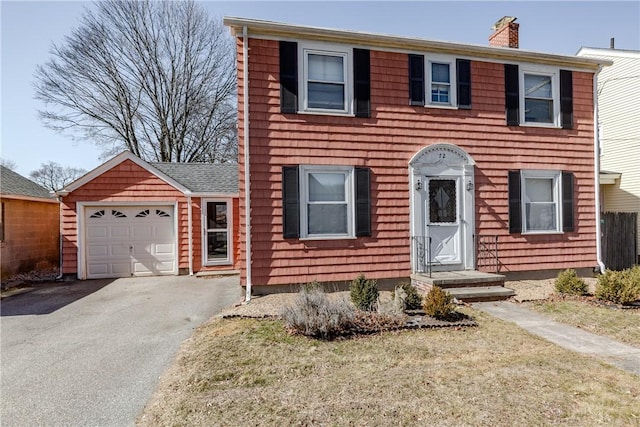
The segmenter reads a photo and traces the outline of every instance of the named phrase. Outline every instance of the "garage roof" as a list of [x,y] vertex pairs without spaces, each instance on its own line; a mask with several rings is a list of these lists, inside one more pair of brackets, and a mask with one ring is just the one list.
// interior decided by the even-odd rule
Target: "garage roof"
[[56,201],[47,189],[24,177],[4,166],[0,166],[0,192],[3,197],[10,196],[8,197],[15,196],[18,198],[35,199],[45,199],[45,201]]
[[238,184],[238,164],[218,164],[196,163],[168,163],[152,162],[150,165],[181,184],[193,193],[238,193],[239,189]]

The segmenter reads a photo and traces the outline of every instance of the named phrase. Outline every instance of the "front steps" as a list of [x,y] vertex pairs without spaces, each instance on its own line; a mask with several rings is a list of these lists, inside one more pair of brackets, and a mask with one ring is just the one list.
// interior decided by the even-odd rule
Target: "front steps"
[[415,273],[411,275],[411,283],[421,292],[426,293],[430,290],[432,286],[438,286],[448,292],[455,298],[461,301],[466,302],[496,301],[503,300],[515,295],[514,291],[504,287],[504,282],[505,276],[498,274],[488,273],[477,271],[452,271],[448,272],[432,272],[431,277],[425,273]]

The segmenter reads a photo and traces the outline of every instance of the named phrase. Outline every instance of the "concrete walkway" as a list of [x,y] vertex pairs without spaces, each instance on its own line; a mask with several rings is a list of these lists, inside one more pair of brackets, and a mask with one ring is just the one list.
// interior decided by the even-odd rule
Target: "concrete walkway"
[[580,353],[599,357],[608,363],[626,371],[640,376],[640,349],[611,339],[587,332],[581,329],[564,324],[556,322],[545,316],[539,314],[512,302],[503,301],[499,302],[484,302],[471,304],[473,307],[500,319],[511,322],[528,331],[564,348]]

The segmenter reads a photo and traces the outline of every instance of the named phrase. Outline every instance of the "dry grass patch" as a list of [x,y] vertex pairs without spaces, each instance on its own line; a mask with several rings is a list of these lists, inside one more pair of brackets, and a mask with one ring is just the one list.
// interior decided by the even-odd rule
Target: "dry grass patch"
[[527,303],[529,307],[559,322],[564,323],[635,346],[640,348],[640,309],[621,309],[614,306],[606,306],[600,305],[596,302],[590,302],[586,299],[560,298],[551,298],[547,300]]
[[287,334],[280,321],[244,319],[217,320],[200,328],[184,344],[176,361],[163,378],[157,391],[138,420],[138,425],[190,425],[213,426],[244,425],[267,426],[337,426],[360,425],[374,426],[453,425],[631,425],[640,423],[640,384],[638,378],[591,359],[569,352],[530,335],[515,326],[469,309],[463,309],[478,320],[479,327],[456,330],[444,329],[400,331],[346,340],[322,341]]

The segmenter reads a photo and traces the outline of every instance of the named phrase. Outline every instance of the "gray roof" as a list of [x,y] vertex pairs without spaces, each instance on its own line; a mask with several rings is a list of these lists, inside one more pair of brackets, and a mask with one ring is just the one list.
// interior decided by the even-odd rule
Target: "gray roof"
[[189,163],[162,163],[156,162],[150,164],[158,170],[176,181],[194,193],[215,193],[236,194],[239,192],[238,181],[238,164],[232,164]]
[[47,189],[15,172],[5,167],[0,165],[0,193],[3,195],[11,195],[35,198],[51,199],[54,197]]

